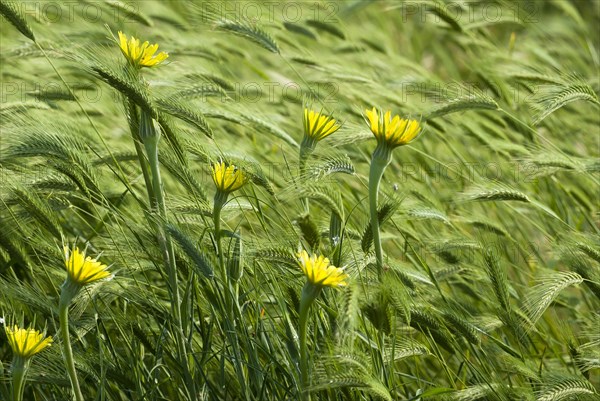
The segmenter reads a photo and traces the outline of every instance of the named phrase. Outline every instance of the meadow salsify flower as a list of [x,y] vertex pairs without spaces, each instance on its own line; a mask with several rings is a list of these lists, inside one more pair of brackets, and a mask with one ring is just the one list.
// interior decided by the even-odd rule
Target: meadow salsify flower
[[308,281],[312,284],[319,287],[336,287],[348,285],[345,280],[349,277],[348,276],[343,269],[331,265],[329,259],[321,255],[319,256],[315,255],[309,256],[306,251],[302,251],[297,254],[300,266]]
[[120,31],[118,32],[119,38],[119,45],[121,50],[130,63],[134,66],[139,68],[144,67],[154,67],[158,65],[168,58],[168,53],[164,52],[156,53],[158,49],[159,45],[157,44],[150,45],[148,41],[146,41],[140,44],[141,41],[133,36],[128,39],[126,35]]
[[33,329],[24,329],[14,325],[13,328],[6,327],[5,330],[9,344],[15,355],[24,359],[28,359],[50,346],[53,341],[52,337],[47,337],[42,333]]
[[371,110],[367,109],[365,113],[367,121],[372,132],[379,143],[388,146],[390,149],[410,143],[421,131],[421,126],[419,121],[410,119],[403,119],[396,115],[392,119],[391,111],[383,112],[373,107]]
[[71,250],[68,247],[64,247],[66,268],[68,275],[67,281],[68,280],[77,285],[83,286],[108,277],[111,275],[107,266],[96,260],[88,256],[86,257],[85,252],[80,252],[78,248]]
[[212,165],[212,177],[215,185],[218,191],[227,194],[240,188],[245,184],[246,184],[249,178],[243,171],[232,164],[228,165],[223,162],[219,162]]
[[341,127],[334,118],[328,115],[305,108],[304,111],[303,123],[304,127],[304,140],[311,143],[313,146],[319,141],[336,132]]

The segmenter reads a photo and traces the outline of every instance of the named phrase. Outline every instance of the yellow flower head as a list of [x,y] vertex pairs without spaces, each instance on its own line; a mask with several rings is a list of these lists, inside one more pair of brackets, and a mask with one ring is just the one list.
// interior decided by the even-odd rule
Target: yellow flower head
[[162,52],[155,54],[159,46],[158,44],[149,45],[148,40],[141,44],[140,45],[140,40],[132,36],[129,40],[126,35],[120,31],[118,32],[119,38],[119,45],[122,52],[131,64],[137,67],[154,67],[158,65],[168,58],[168,53]]
[[305,108],[303,121],[304,125],[304,132],[305,136],[317,142],[334,133],[341,127],[333,117]]
[[213,164],[212,169],[212,174],[213,180],[218,191],[225,193],[230,193],[242,187],[248,180],[248,176],[241,170],[233,165],[227,165],[223,162]]
[[379,143],[384,143],[390,147],[393,148],[410,143],[421,131],[420,123],[416,120],[402,119],[397,115],[392,118],[390,110],[384,113],[377,110],[373,106],[372,110],[366,110],[366,118],[372,132]]
[[13,328],[6,327],[5,330],[9,344],[12,349],[14,354],[22,358],[27,359],[40,352],[51,345],[53,339],[50,337],[45,337],[43,333],[33,329],[22,329],[15,325]]
[[320,287],[324,286],[333,287],[344,286],[347,284],[345,281],[348,275],[344,273],[343,269],[330,265],[329,259],[322,256],[313,255],[309,257],[308,253],[305,250],[297,254],[301,268],[310,283]]
[[71,251],[66,246],[64,249],[65,255],[66,267],[69,279],[74,283],[83,286],[108,277],[111,275],[107,266],[96,260],[85,256],[85,252],[81,253],[77,247]]

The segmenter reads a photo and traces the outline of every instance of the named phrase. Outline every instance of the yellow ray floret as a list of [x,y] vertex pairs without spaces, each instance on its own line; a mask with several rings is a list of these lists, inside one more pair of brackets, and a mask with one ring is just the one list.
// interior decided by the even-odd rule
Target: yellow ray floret
[[365,113],[371,130],[378,142],[383,142],[392,148],[410,143],[419,133],[421,130],[420,122],[416,120],[403,119],[396,115],[392,118],[390,110],[384,113],[377,110],[374,106],[371,110],[367,109]]
[[213,164],[212,169],[212,176],[217,190],[228,193],[236,190],[243,186],[248,180],[247,175],[240,169],[233,165],[228,166],[223,162]]
[[319,141],[336,132],[341,127],[333,117],[305,108],[303,121],[304,123],[304,132],[306,136],[317,141]]
[[111,275],[107,266],[96,260],[90,257],[86,257],[84,252],[80,252],[78,248],[73,249],[72,251],[65,247],[64,250],[65,254],[66,266],[68,274],[68,278],[73,282],[82,286],[108,277]]
[[45,337],[43,333],[33,329],[23,329],[15,325],[12,329],[8,327],[5,329],[9,345],[13,349],[14,354],[22,358],[27,359],[40,352],[51,345],[53,339],[50,337]]
[[299,263],[302,270],[310,283],[319,286],[337,287],[348,285],[345,281],[348,275],[344,273],[343,269],[330,265],[330,260],[322,256],[317,256],[315,255],[309,256],[306,251],[298,252]]
[[129,38],[120,31],[118,32],[119,38],[119,45],[124,55],[132,65],[139,67],[154,67],[161,63],[168,58],[168,53],[162,52],[155,54],[159,46],[158,44],[149,45],[149,41],[146,41],[140,45],[140,40],[133,37]]

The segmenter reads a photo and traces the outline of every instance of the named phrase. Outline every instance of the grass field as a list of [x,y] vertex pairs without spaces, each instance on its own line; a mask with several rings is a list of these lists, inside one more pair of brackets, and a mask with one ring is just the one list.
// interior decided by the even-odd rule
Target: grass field
[[396,0],[384,1],[20,1],[0,0],[0,320],[0,401],[74,400],[407,400],[600,400],[600,152],[599,49],[600,1],[480,1]]

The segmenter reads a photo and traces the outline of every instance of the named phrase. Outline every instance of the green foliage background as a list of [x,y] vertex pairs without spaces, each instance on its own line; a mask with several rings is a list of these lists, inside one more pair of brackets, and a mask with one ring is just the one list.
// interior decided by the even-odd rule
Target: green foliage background
[[[312,400],[598,400],[600,360],[599,121],[599,5],[598,1],[454,2],[425,1],[205,2],[27,2],[2,2],[0,74],[2,80],[0,159],[0,312],[8,322],[29,323],[55,337],[55,346],[33,358],[25,395],[26,400],[67,400],[71,390],[60,352],[57,317],[58,291],[65,277],[62,245],[76,242],[111,267],[115,279],[85,290],[71,310],[71,330],[78,373],[86,400],[186,400],[192,390],[200,400],[291,400],[299,398],[297,326],[298,298],[304,279],[293,254],[301,247],[328,256],[350,274],[350,286],[340,291],[326,289],[313,310],[309,334]],[[184,329],[191,353],[182,359],[176,355],[165,274],[152,226],[148,221],[144,183],[131,139],[123,95],[154,114],[163,129],[160,152],[171,236],[176,240],[178,272],[184,301]],[[396,150],[382,181],[383,247],[388,265],[383,283],[377,282],[368,221],[367,185],[370,156],[376,144],[361,114],[373,105],[421,119],[427,129],[417,141]],[[208,163],[222,157],[254,171],[254,182],[235,194],[224,210],[225,228],[241,238],[241,253],[235,253],[236,236],[226,240],[227,260],[242,267],[233,347],[223,322],[223,305],[218,290],[211,215],[214,190]],[[112,36],[119,30],[156,44],[169,53],[168,63],[144,71],[151,97],[123,72],[124,59]],[[297,174],[303,103],[333,114],[344,123],[341,130],[319,143],[306,175]],[[9,399],[11,350],[0,332],[0,399]],[[300,196],[311,199],[310,215],[303,215]]]

